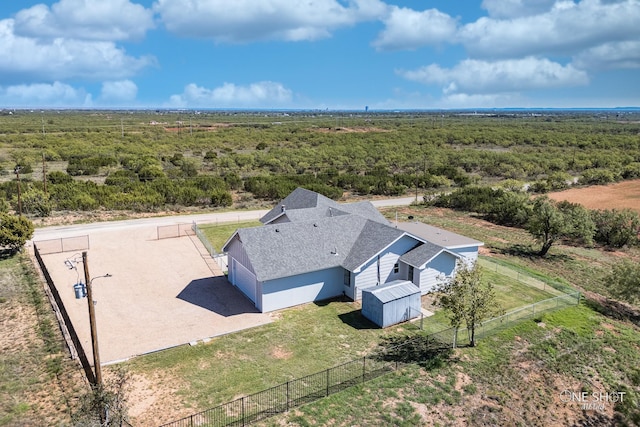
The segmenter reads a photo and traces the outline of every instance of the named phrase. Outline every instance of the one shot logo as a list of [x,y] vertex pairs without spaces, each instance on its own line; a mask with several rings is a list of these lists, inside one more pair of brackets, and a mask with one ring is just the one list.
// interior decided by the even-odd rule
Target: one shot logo
[[618,391],[610,392],[594,391],[594,392],[563,390],[560,394],[561,401],[565,403],[575,403],[580,405],[582,410],[592,410],[600,412],[604,412],[607,405],[610,404],[623,403],[626,393]]

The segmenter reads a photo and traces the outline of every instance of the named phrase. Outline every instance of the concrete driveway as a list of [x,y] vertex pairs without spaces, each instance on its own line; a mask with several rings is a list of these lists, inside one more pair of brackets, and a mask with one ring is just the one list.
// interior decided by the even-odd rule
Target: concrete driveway
[[[80,225],[66,236],[89,234],[88,264],[93,286],[101,364],[107,364],[132,357],[269,323],[271,319],[268,314],[259,313],[250,301],[227,281],[196,237],[187,236],[157,240],[157,228],[145,221],[138,226],[129,224],[126,228],[89,229],[85,233]],[[82,260],[79,251],[43,255],[43,259],[59,292],[88,357],[92,360],[87,298],[76,299],[73,286],[79,280],[84,281],[83,264],[79,262],[76,269],[69,269],[65,261]],[[112,277],[98,277],[109,273]]]

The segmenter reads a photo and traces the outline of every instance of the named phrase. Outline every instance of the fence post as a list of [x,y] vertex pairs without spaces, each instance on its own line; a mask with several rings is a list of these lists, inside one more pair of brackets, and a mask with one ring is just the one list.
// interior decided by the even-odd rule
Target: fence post
[[242,416],[242,423],[243,427],[246,425],[245,420],[245,397],[242,397],[242,412],[241,410]]
[[326,396],[329,396],[329,375],[330,369],[327,369],[326,372]]
[[363,357],[363,367],[362,380],[363,384],[365,382],[366,370],[366,357],[367,356]]
[[287,381],[286,386],[286,407],[287,411],[289,410],[290,394],[289,387],[290,389],[290,381]]

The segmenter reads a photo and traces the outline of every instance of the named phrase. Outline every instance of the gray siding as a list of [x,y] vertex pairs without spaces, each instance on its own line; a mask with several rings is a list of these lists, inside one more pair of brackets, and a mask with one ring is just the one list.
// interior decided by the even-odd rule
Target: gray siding
[[[236,260],[251,272],[255,275],[255,272],[246,253],[242,244],[236,235],[232,240],[227,246],[228,265],[231,265],[231,260],[232,258]],[[231,275],[231,271],[229,274]]]
[[466,260],[472,264],[473,264],[477,261],[478,255],[478,249],[477,245],[472,247],[467,247],[461,248],[451,249],[451,251],[462,256]]
[[261,305],[259,308],[262,312],[268,312],[305,303],[326,299],[342,295],[344,289],[343,280],[343,273],[344,269],[338,267],[331,269],[308,273],[275,280],[266,281],[261,283],[262,296]]
[[419,285],[422,295],[435,290],[439,284],[441,280],[454,274],[457,258],[454,256],[446,252],[442,252],[430,262],[426,266],[420,273]]
[[[406,272],[403,273],[402,268],[398,273],[394,273],[394,266],[398,261],[400,256],[412,249],[416,244],[416,240],[408,236],[404,236],[384,250],[379,256],[374,258],[365,264],[360,273],[357,273],[355,279],[355,295],[354,300],[360,300],[362,297],[361,289],[370,286],[387,283],[394,280],[401,279],[406,279]],[[378,261],[380,270],[380,281],[378,284]]]

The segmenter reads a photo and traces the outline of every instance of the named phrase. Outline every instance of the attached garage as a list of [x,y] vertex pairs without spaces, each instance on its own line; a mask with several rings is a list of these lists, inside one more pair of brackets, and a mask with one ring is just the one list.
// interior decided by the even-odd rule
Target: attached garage
[[410,320],[419,316],[421,312],[421,292],[411,281],[396,280],[383,285],[369,287],[362,290],[362,315],[377,325],[383,328],[399,323]]
[[232,273],[230,279],[231,283],[240,289],[254,304],[256,303],[257,289],[257,282],[254,274],[235,259],[232,260]]

